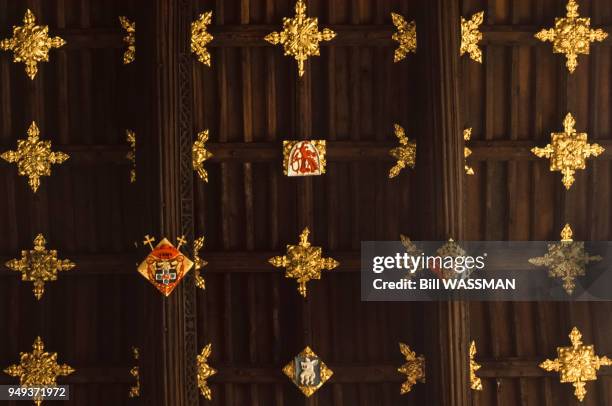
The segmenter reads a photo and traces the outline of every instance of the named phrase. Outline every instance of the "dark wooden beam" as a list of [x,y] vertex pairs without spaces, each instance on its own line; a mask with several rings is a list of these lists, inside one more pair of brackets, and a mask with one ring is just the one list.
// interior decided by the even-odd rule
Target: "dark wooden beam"
[[[208,148],[215,155],[209,160],[213,162],[278,162],[282,162],[282,154],[280,144],[273,142],[229,143],[209,143]],[[468,145],[473,152],[469,159],[471,162],[488,161],[535,161],[540,159],[531,152],[532,147],[545,145],[536,144],[531,141],[507,140],[496,140],[494,141],[472,141]],[[382,161],[392,163],[393,159],[389,156],[389,150],[397,146],[391,142],[349,141],[327,141],[327,161],[332,162],[353,162]],[[64,165],[129,165],[125,155],[130,151],[127,145],[58,145],[53,148],[69,154],[70,158]],[[596,141],[605,149],[604,153],[595,159],[602,160],[612,160],[612,141]],[[4,146],[2,152],[14,148],[10,146]]]
[[[419,53],[414,57],[418,66],[419,90],[424,101],[419,107],[422,118],[419,124],[420,142],[420,154],[417,158],[419,196],[416,203],[419,216],[419,234],[415,238],[434,240],[462,239],[464,229],[464,191],[463,146],[459,94],[460,64],[459,59],[460,23],[459,1],[429,0],[421,2],[422,14],[418,19],[417,34],[422,40]],[[469,307],[466,302],[455,301],[430,303],[425,308],[428,322],[424,328],[425,347],[423,352],[428,362],[428,380],[426,388],[426,403],[442,406],[471,406],[471,392],[469,388]]]
[[[260,47],[273,46],[264,40],[265,36],[273,31],[279,31],[280,23],[275,25],[271,24],[261,25],[254,24],[236,25],[212,26],[210,30],[214,37],[210,45],[214,48],[223,47]],[[394,46],[391,36],[395,29],[392,25],[325,25],[333,30],[338,34],[332,42],[321,42],[321,47],[338,46]],[[61,50],[124,48],[123,33],[118,29],[94,28],[92,29],[60,29],[52,30],[52,34],[62,37],[67,43]],[[519,25],[481,25],[483,36],[482,44],[509,45],[538,45],[545,46],[546,44],[534,38],[534,34],[545,27]],[[0,30],[0,38],[10,37],[12,33],[6,30]],[[606,45],[612,44],[612,37],[608,36],[602,43]],[[601,26],[607,32],[612,32],[612,26]]]

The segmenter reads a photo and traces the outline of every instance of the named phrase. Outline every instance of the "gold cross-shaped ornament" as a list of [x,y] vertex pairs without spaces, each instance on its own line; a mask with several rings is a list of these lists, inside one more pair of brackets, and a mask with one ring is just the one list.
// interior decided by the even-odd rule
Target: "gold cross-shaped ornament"
[[282,267],[286,268],[286,277],[296,279],[299,285],[298,290],[301,296],[306,297],[307,293],[306,283],[312,280],[317,280],[321,278],[321,274],[323,270],[332,270],[339,266],[339,262],[332,258],[322,258],[322,247],[313,247],[308,240],[309,233],[309,229],[305,227],[300,236],[300,241],[298,245],[287,245],[287,253],[283,256],[277,256],[270,259],[269,263],[276,267]]
[[563,183],[565,188],[569,190],[575,180],[574,175],[576,170],[584,170],[586,167],[586,159],[592,156],[598,156],[604,152],[604,148],[597,144],[588,144],[587,139],[587,133],[577,133],[575,127],[576,122],[571,113],[568,113],[563,122],[564,128],[564,132],[556,133],[551,133],[551,143],[543,148],[536,147],[531,150],[536,156],[541,157],[550,158],[550,171],[560,171],[563,175]]
[[582,341],[582,334],[575,326],[569,335],[572,345],[568,347],[557,347],[557,358],[553,360],[547,360],[540,364],[541,368],[549,372],[554,371],[559,372],[561,383],[572,383],[575,389],[574,393],[576,397],[582,403],[587,393],[586,386],[586,382],[597,380],[597,372],[603,366],[612,366],[612,360],[605,356],[601,357],[595,355],[594,345],[584,345]]
[[[15,365],[10,366],[3,371],[11,376],[20,378],[20,385],[24,387],[57,387],[57,376],[66,376],[72,374],[75,370],[67,364],[59,365],[57,362],[57,353],[44,352],[44,344],[41,338],[37,337],[33,345],[33,351],[29,353],[20,352],[20,363]],[[38,406],[42,404],[43,400],[34,398],[34,403]]]
[[17,63],[21,62],[25,64],[26,75],[33,80],[38,72],[38,62],[49,62],[49,51],[53,48],[58,48],[63,46],[67,42],[59,37],[48,37],[49,30],[48,26],[40,26],[36,25],[36,16],[27,8],[23,21],[23,26],[13,26],[13,37],[0,41],[0,49],[9,51],[13,51],[13,62]]
[[302,0],[298,0],[295,6],[295,16],[292,18],[285,17],[283,20],[283,30],[279,32],[272,32],[265,37],[266,41],[275,45],[280,44],[284,46],[284,54],[292,56],[295,58],[298,64],[298,72],[300,77],[304,75],[305,71],[305,62],[311,56],[320,56],[319,43],[323,41],[331,41],[337,34],[331,30],[326,28],[321,31],[318,30],[318,18],[309,18],[306,14],[306,3]]
[[590,29],[590,18],[579,17],[578,8],[578,3],[574,0],[569,0],[566,7],[567,11],[566,17],[555,19],[555,28],[544,29],[534,35],[541,41],[549,41],[553,43],[553,53],[566,55],[566,66],[569,72],[573,73],[578,65],[578,55],[583,54],[588,55],[590,52],[590,46],[591,42],[602,41],[609,35],[601,29]]
[[17,151],[8,151],[0,155],[1,158],[10,163],[17,163],[18,171],[19,175],[28,177],[30,187],[35,194],[40,186],[40,177],[51,175],[51,164],[63,164],[70,156],[62,152],[51,152],[51,142],[47,140],[39,140],[40,132],[35,122],[32,123],[27,132],[28,139],[18,140]]

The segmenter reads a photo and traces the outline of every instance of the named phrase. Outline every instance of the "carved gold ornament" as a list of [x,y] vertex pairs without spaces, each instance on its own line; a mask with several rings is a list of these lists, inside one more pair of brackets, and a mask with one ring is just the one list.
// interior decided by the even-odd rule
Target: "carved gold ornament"
[[550,158],[550,171],[560,171],[563,175],[562,181],[565,187],[569,190],[575,180],[574,175],[576,170],[584,170],[586,167],[586,159],[592,156],[596,157],[604,152],[604,148],[597,144],[588,144],[587,139],[587,133],[577,133],[574,127],[576,122],[571,113],[568,113],[563,122],[564,128],[564,133],[551,133],[551,143],[543,148],[536,147],[531,150],[536,156],[541,157]]
[[316,176],[326,174],[326,140],[305,140],[303,141],[283,141],[283,167],[284,175],[289,177],[302,176]]
[[208,27],[211,23],[213,14],[211,10],[200,15],[198,19],[192,22],[191,27],[191,51],[198,56],[198,61],[210,67],[211,65],[211,56],[206,46],[213,40],[213,36],[207,31]]
[[18,63],[23,62],[25,66],[26,73],[30,79],[34,79],[38,71],[38,62],[49,62],[49,51],[53,48],[58,48],[62,46],[66,43],[61,37],[48,37],[49,30],[48,26],[36,26],[36,16],[27,8],[23,21],[24,26],[13,26],[13,37],[0,41],[0,49],[8,51],[13,51],[13,62]]
[[204,162],[209,159],[214,155],[206,149],[206,143],[209,139],[209,130],[205,130],[198,133],[197,138],[193,145],[192,150],[192,164],[194,169],[198,175],[204,182],[208,182],[208,173],[204,167]]
[[584,250],[584,242],[574,242],[572,239],[572,231],[570,225],[566,224],[561,233],[561,240],[559,244],[548,244],[548,252],[545,256],[528,259],[530,263],[537,266],[545,266],[549,268],[549,277],[554,278],[560,278],[563,282],[563,288],[569,295],[573,294],[575,287],[575,280],[577,277],[584,276],[586,272],[586,266],[588,263],[601,260],[602,256],[592,256]]
[[306,297],[307,293],[306,283],[312,280],[320,280],[322,270],[332,270],[339,266],[339,262],[332,258],[322,258],[322,247],[313,247],[308,240],[309,233],[309,229],[305,227],[300,236],[300,241],[298,245],[287,245],[287,254],[284,256],[277,256],[270,259],[269,261],[273,266],[286,268],[286,272],[285,277],[296,279],[299,285],[298,290],[301,296]]
[[479,29],[484,20],[484,10],[473,15],[469,21],[461,17],[461,36],[460,55],[467,53],[471,59],[482,64],[482,52],[478,45],[481,40],[482,40],[483,36]]
[[394,54],[394,62],[396,63],[406,58],[408,53],[416,53],[417,47],[416,21],[407,22],[402,15],[395,13],[391,13],[392,21],[397,30],[392,36],[393,40],[399,43],[399,45]]
[[[472,154],[472,150],[466,146],[464,146],[464,168],[467,175],[474,175],[474,171],[472,167],[470,167],[467,163],[467,158]],[[467,142],[471,140],[472,132],[472,128],[468,128],[464,130],[463,134],[464,142]]]
[[126,49],[123,56],[123,64],[126,65],[131,63],[135,61],[136,51],[136,23],[131,21],[125,16],[120,16],[119,19],[121,25],[125,32],[125,36],[123,37],[123,41],[126,45]]
[[212,353],[212,344],[210,343],[203,348],[201,354],[197,356],[197,376],[198,386],[202,395],[208,400],[212,400],[212,392],[209,386],[207,380],[218,372],[215,369],[208,365],[208,359]]
[[130,147],[130,151],[126,155],[127,160],[131,162],[132,167],[130,171],[130,182],[135,184],[136,180],[136,133],[132,130],[126,130],[126,139]]
[[477,349],[475,341],[471,341],[469,352],[470,374],[470,389],[477,391],[482,391],[483,387],[481,379],[476,375],[476,371],[478,371],[482,366],[475,361],[475,357],[477,353]]
[[74,263],[67,259],[61,260],[57,258],[58,254],[56,250],[46,250],[46,240],[42,234],[38,234],[34,241],[34,248],[31,250],[22,250],[21,254],[23,258],[10,260],[6,263],[6,267],[14,271],[22,273],[22,281],[33,282],[33,292],[36,299],[40,300],[44,294],[45,286],[45,282],[56,281],[58,272],[71,270],[75,267]]
[[201,274],[201,269],[207,265],[208,263],[199,256],[199,252],[204,246],[205,241],[205,237],[203,236],[194,241],[193,245],[194,257],[195,284],[197,288],[204,290],[205,288],[205,280]]
[[51,141],[44,141],[39,139],[40,132],[35,122],[32,123],[27,132],[29,138],[22,140],[18,140],[17,151],[8,151],[0,155],[1,158],[10,163],[17,163],[18,171],[19,175],[28,177],[30,186],[35,194],[40,186],[40,176],[51,176],[51,164],[63,164],[70,156],[61,152],[51,152]]
[[141,387],[140,382],[140,378],[138,362],[139,358],[139,348],[133,346],[132,350],[134,359],[137,364],[130,370],[130,374],[135,380],[135,385],[130,388],[128,394],[129,398],[133,398],[140,397],[140,389]]
[[569,336],[571,341],[572,347],[558,347],[557,350],[558,357],[553,360],[547,360],[540,364],[541,368],[549,372],[553,371],[560,372],[560,383],[572,383],[575,389],[574,395],[582,402],[587,392],[586,387],[586,382],[597,380],[597,371],[603,366],[612,366],[612,360],[605,356],[601,357],[595,355],[595,350],[593,345],[584,345],[582,341],[582,334],[575,326]]
[[305,61],[311,56],[320,56],[319,42],[324,41],[331,41],[337,34],[331,30],[326,28],[321,31],[318,30],[318,18],[308,18],[306,15],[306,3],[302,0],[298,0],[295,6],[295,15],[292,19],[287,17],[283,18],[283,31],[279,32],[272,32],[265,37],[266,41],[275,45],[280,44],[284,46],[284,55],[289,55],[294,57],[298,64],[298,72],[300,77],[304,75],[305,71]]
[[402,374],[406,375],[406,381],[402,383],[401,390],[402,395],[410,392],[413,386],[417,384],[417,382],[425,383],[426,379],[425,366],[425,357],[422,355],[417,356],[415,352],[411,350],[409,346],[403,343],[399,343],[400,351],[405,356],[406,363],[397,370]]
[[399,141],[400,146],[390,150],[389,154],[397,160],[395,166],[390,169],[389,178],[393,178],[399,175],[402,169],[406,167],[414,168],[416,163],[416,153],[417,145],[415,141],[410,141],[406,135],[404,128],[397,124],[394,124],[395,134]]
[[[65,364],[60,366],[57,362],[57,353],[52,353],[44,352],[44,344],[41,338],[37,337],[33,345],[33,351],[29,353],[20,352],[20,364],[10,366],[3,371],[11,376],[20,378],[20,385],[23,387],[38,387],[42,386],[51,387],[57,387],[57,376],[66,376],[71,374],[76,370]],[[42,405],[42,400],[34,400],[34,403],[38,406]]]
[[290,362],[283,369],[284,374],[299,388],[306,397],[310,397],[328,381],[334,373],[308,346]]
[[602,41],[609,35],[601,29],[590,29],[590,18],[584,18],[579,16],[578,9],[579,6],[575,0],[570,0],[566,6],[567,12],[566,18],[555,18],[555,28],[544,29],[534,35],[541,41],[549,41],[553,43],[553,53],[560,54],[565,54],[567,60],[566,65],[570,73],[573,73],[578,65],[578,55],[583,54],[588,55],[590,52],[590,42]]

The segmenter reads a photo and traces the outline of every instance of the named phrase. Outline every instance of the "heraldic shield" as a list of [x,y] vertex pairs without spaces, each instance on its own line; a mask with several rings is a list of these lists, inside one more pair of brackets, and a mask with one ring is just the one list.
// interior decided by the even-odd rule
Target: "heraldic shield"
[[165,297],[169,296],[189,270],[193,267],[194,263],[168,240],[164,237],[152,250],[145,260],[138,266],[138,272],[157,288]]

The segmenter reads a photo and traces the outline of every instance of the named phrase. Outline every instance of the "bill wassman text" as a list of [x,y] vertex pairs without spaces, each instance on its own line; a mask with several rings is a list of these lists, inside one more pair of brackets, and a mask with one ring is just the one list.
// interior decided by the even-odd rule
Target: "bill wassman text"
[[508,279],[462,279],[459,278],[455,279],[423,279],[417,280],[407,279],[403,279],[399,281],[384,281],[381,279],[375,279],[373,282],[374,289],[379,290],[442,290],[440,289],[449,290],[516,290],[516,281],[514,278]]

